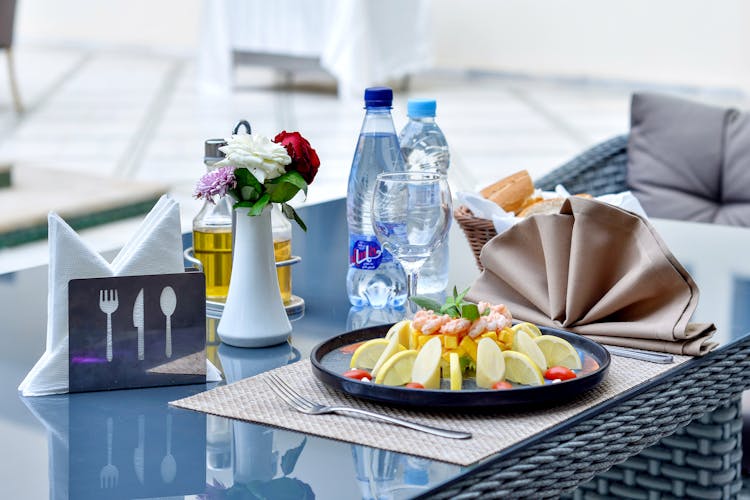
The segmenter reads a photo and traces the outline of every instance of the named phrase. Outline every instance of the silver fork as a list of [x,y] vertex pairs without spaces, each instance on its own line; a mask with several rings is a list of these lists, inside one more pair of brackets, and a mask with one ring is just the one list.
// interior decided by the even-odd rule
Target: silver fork
[[280,378],[274,374],[269,374],[265,381],[272,390],[290,406],[299,412],[312,415],[331,413],[350,413],[368,416],[394,424],[431,434],[452,439],[468,439],[472,437],[472,433],[443,429],[425,425],[402,419],[357,408],[341,406],[328,406],[313,402],[300,395]]
[[118,482],[119,474],[117,467],[112,464],[112,448],[113,426],[112,417],[107,417],[107,451],[108,463],[102,469],[100,473],[100,485],[101,489],[108,489],[115,488]]
[[112,353],[112,329],[111,316],[117,309],[119,304],[118,297],[118,291],[114,289],[112,290],[100,290],[100,297],[99,306],[101,311],[107,315],[107,326],[106,349],[106,353],[107,361],[111,362],[113,356]]

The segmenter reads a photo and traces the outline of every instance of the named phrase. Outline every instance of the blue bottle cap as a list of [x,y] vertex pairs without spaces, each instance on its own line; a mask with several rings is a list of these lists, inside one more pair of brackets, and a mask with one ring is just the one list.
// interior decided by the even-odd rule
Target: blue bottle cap
[[365,88],[364,98],[366,107],[391,107],[393,99],[393,92],[391,88],[387,87],[371,87],[366,89]]
[[430,117],[434,117],[436,113],[436,101],[433,99],[409,99],[407,111],[409,117],[415,118]]

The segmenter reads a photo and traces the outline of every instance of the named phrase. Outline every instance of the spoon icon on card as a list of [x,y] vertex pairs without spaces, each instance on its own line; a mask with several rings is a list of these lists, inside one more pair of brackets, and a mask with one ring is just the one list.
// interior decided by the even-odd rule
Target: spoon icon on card
[[166,319],[166,341],[165,354],[167,358],[171,358],[172,354],[171,327],[171,316],[173,315],[176,308],[177,300],[175,292],[173,288],[169,286],[165,286],[162,291],[160,298],[160,308]]

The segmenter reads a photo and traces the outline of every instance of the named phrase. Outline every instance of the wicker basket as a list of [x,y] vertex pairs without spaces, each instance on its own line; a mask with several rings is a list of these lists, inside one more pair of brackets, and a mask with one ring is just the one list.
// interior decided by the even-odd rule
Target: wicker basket
[[464,232],[476,259],[477,265],[481,271],[483,267],[480,261],[480,254],[483,247],[490,239],[497,235],[497,233],[491,220],[478,218],[465,206],[460,206],[454,210],[454,217]]

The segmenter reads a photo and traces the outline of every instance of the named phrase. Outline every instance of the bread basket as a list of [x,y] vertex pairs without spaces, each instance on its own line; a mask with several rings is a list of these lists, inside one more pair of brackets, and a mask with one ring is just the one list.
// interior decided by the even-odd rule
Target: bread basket
[[461,205],[454,210],[454,217],[465,234],[473,253],[478,267],[481,271],[483,267],[480,261],[480,254],[483,247],[490,239],[497,235],[497,233],[491,220],[476,217],[466,206]]

